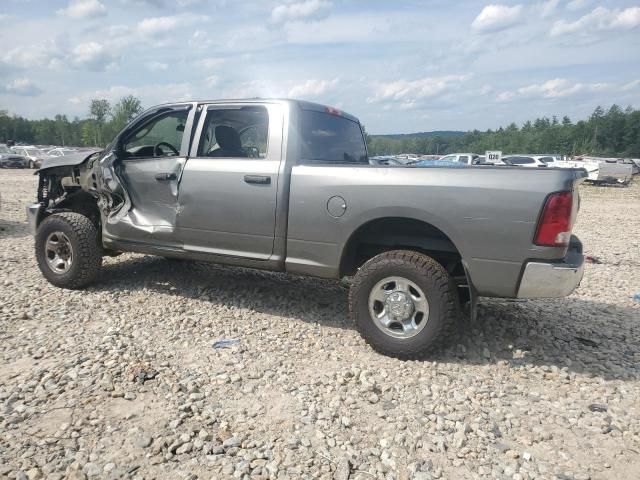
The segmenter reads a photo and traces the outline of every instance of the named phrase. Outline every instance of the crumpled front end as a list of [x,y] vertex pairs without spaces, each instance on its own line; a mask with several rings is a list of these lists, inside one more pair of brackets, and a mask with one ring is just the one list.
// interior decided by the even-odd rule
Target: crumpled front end
[[39,176],[37,202],[27,206],[27,215],[31,231],[34,235],[39,224],[48,214],[64,211],[76,211],[93,219],[97,226],[103,221],[116,223],[127,213],[131,205],[130,199],[117,173],[116,157],[112,154],[94,150],[88,153],[57,158],[45,162],[42,168],[36,172]]

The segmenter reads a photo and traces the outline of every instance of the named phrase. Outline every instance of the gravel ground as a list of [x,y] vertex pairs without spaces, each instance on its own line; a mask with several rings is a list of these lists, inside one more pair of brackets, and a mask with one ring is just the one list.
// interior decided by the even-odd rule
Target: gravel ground
[[[631,298],[640,288],[640,181],[627,188],[583,186],[577,233],[585,243],[586,252],[601,262],[588,265],[582,286],[569,299],[530,301],[482,300],[478,322],[428,362],[404,362],[377,355],[362,340],[347,320],[345,287],[337,283],[234,268],[171,262],[155,257],[129,254],[107,260],[100,282],[86,291],[65,291],[49,285],[37,270],[23,206],[35,197],[36,179],[28,171],[0,171],[0,342],[0,477],[14,479],[107,478],[396,479],[479,478],[640,479],[640,303]],[[239,339],[237,346],[213,349],[215,340]]]

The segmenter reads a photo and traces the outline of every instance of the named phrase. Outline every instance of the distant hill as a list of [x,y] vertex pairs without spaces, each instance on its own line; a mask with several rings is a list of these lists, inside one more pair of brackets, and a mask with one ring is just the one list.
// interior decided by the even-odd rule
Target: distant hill
[[420,132],[405,134],[394,134],[374,135],[370,135],[373,137],[395,139],[426,138],[429,138],[438,136],[443,137],[457,137],[462,136],[467,132],[459,131],[433,131],[429,132]]

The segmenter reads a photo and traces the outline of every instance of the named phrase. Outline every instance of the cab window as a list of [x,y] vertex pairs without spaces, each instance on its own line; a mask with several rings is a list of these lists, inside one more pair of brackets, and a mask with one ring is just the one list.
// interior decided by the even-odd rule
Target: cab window
[[185,110],[180,110],[158,115],[135,129],[125,138],[122,147],[122,151],[126,159],[127,158],[172,157],[179,156],[186,123],[189,111]]
[[311,110],[302,110],[302,153],[301,164],[369,164],[363,133],[359,123],[348,118],[336,114]]
[[208,111],[202,132],[198,150],[198,157],[229,158],[240,158],[263,159],[267,157],[268,147],[268,133],[269,121],[267,109],[262,106],[247,106],[242,108],[214,109]]

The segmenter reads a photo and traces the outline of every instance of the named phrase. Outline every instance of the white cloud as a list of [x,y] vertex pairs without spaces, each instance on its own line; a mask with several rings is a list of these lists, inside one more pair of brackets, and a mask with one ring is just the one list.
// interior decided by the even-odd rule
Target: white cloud
[[180,27],[184,27],[189,26],[208,20],[208,16],[185,13],[179,15],[155,17],[145,18],[137,24],[137,31],[144,36],[152,37],[168,33]]
[[574,22],[567,22],[563,20],[555,22],[550,32],[551,36],[558,36],[570,34],[579,34],[588,35],[595,32],[615,30],[617,29],[628,30],[636,28],[640,26],[640,7],[631,7],[624,10],[610,10],[604,7],[598,7],[591,12],[581,17]]
[[271,17],[272,21],[279,23],[321,18],[328,14],[332,6],[332,2],[327,0],[307,0],[305,1],[279,5],[272,10]]
[[387,101],[397,101],[408,102],[436,96],[449,90],[456,89],[465,81],[470,77],[466,75],[447,75],[438,77],[431,77],[415,80],[401,80],[385,83],[379,83],[375,88],[374,97],[370,98],[368,102]]
[[505,91],[498,94],[496,98],[500,102],[505,102],[509,101],[515,97],[517,93],[509,91]]
[[103,71],[115,65],[115,56],[110,53],[104,46],[96,42],[88,42],[80,44],[73,48],[70,57],[71,62],[79,67],[85,68],[92,71]]
[[560,0],[546,0],[539,4],[538,5],[542,18],[547,18],[553,14],[558,6]]
[[166,63],[155,61],[151,61],[153,62],[148,62],[146,65],[149,70],[154,72],[158,72],[165,71],[168,69],[169,65]]
[[67,8],[58,10],[58,14],[64,15],[76,19],[82,19],[103,16],[107,14],[107,9],[99,0],[71,0]]
[[213,45],[213,41],[210,37],[208,33],[202,30],[196,30],[191,36],[188,43],[190,48],[199,49],[203,50],[212,46]]
[[378,15],[356,14],[358,15],[348,15],[332,16],[321,20],[310,22],[293,22],[285,24],[284,29],[286,33],[287,42],[297,44],[307,44],[312,45],[344,43],[362,43],[384,41],[387,36],[392,33],[392,25],[386,18]]
[[640,79],[639,79],[627,83],[623,85],[622,84],[621,90],[626,91],[634,90],[635,89],[639,87],[640,87]]
[[71,66],[92,71],[103,71],[116,65],[117,56],[110,49],[99,43],[93,42],[79,43],[72,48],[64,41],[56,40],[14,48],[3,55],[0,53],[0,66],[7,65],[14,69],[32,70],[37,68],[56,69],[67,69]]
[[219,81],[219,77],[214,75],[207,77],[204,82],[205,84],[208,88],[212,88],[218,85]]
[[3,93],[11,95],[28,96],[36,96],[42,93],[42,90],[31,80],[27,78],[19,78],[14,80],[8,84],[4,86],[0,86],[0,93]]
[[567,7],[568,10],[577,10],[581,9],[585,7],[590,3],[591,3],[591,0],[572,0],[568,2]]
[[75,105],[88,105],[91,99],[96,98],[103,98],[109,100],[112,104],[116,102],[124,96],[132,95],[140,98],[144,106],[147,107],[167,102],[192,100],[191,85],[187,83],[170,83],[168,84],[159,84],[145,85],[138,87],[132,87],[124,85],[116,85],[106,89],[86,91],[67,100]]
[[504,30],[519,23],[522,19],[522,5],[517,5],[511,6],[495,4],[485,6],[478,16],[472,21],[472,28],[479,32],[495,32]]
[[289,90],[288,96],[292,98],[315,97],[334,89],[338,85],[339,79],[337,78],[331,80],[326,80],[310,79],[301,84],[296,85]]
[[225,59],[219,58],[204,58],[196,61],[196,64],[203,69],[207,70],[211,70],[221,66],[225,63]]
[[13,48],[0,57],[0,62],[15,68],[27,69],[38,68],[53,68],[60,65],[65,54],[62,48],[54,42],[46,41],[46,42]]
[[572,82],[566,79],[557,78],[538,84],[533,84],[519,88],[515,91],[507,91],[500,93],[497,97],[498,101],[505,102],[513,99],[517,97],[534,97],[551,99],[555,99],[567,97],[581,93],[602,91],[611,87],[611,85],[606,83],[588,83]]

